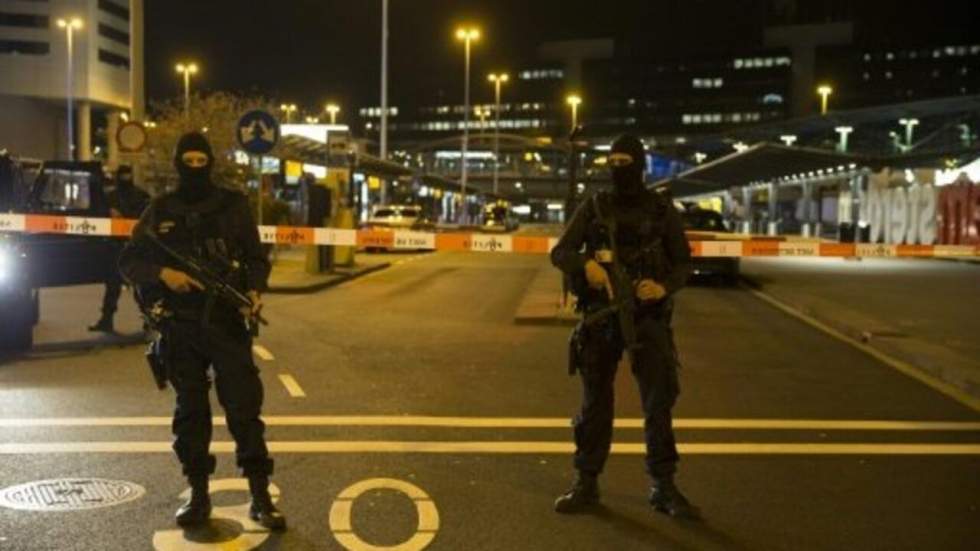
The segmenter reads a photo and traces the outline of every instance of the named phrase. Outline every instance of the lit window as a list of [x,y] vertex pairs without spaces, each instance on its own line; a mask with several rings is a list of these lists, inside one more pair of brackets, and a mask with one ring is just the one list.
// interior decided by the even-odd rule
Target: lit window
[[784,103],[784,98],[781,94],[775,93],[768,93],[763,98],[763,104],[780,104]]
[[863,74],[863,78],[865,81],[869,81],[871,77],[870,73],[866,72]]
[[723,79],[721,78],[715,78],[714,82],[714,86],[717,88],[719,88],[723,86]]
[[731,118],[732,122],[737,123],[741,123],[742,121],[742,115],[739,113],[732,113]]
[[955,48],[951,46],[947,46],[945,49],[945,52],[947,56],[954,56],[956,53],[956,48]]
[[963,56],[967,55],[967,48],[964,46],[962,46],[957,48],[956,52],[958,56]]
[[942,54],[941,50],[937,49],[933,51],[933,57],[936,58],[940,58]]
[[890,71],[886,71],[885,74],[885,78],[888,79],[892,79],[893,77],[893,73]]
[[774,59],[770,57],[771,58],[766,58],[764,62],[765,67],[772,67],[774,64]]
[[745,62],[741,59],[735,59],[734,62],[734,67],[735,69],[739,69],[743,68]]
[[682,115],[682,123],[686,125],[691,123],[691,119],[692,119],[691,115],[687,114]]
[[869,53],[865,53],[863,57],[864,61],[866,62],[870,62],[871,60],[871,54]]
[[894,60],[895,55],[891,52],[887,52],[885,57],[886,59],[886,60],[890,61]]
[[974,45],[970,47],[970,52],[972,55],[976,55],[980,54],[980,45]]

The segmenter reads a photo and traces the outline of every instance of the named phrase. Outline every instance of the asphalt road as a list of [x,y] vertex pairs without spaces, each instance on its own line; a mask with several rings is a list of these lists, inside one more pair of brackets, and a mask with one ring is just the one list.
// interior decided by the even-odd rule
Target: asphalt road
[[[706,513],[704,523],[680,522],[652,512],[645,502],[647,487],[640,454],[639,403],[627,368],[617,380],[617,410],[624,423],[616,432],[617,449],[602,480],[604,507],[592,515],[565,517],[552,513],[551,502],[571,481],[568,420],[578,407],[580,383],[564,374],[566,328],[516,326],[512,317],[528,284],[545,263],[542,256],[445,254],[405,256],[391,269],[316,295],[269,297],[266,312],[272,324],[259,340],[258,360],[266,387],[266,415],[289,532],[270,536],[243,522],[234,506],[247,500],[241,491],[216,491],[221,508],[207,530],[176,532],[171,519],[185,485],[168,447],[171,394],[155,392],[142,364],[142,347],[121,341],[90,340],[81,327],[94,319],[100,289],[89,287],[45,292],[39,352],[0,363],[0,488],[52,478],[88,477],[130,481],[147,490],[139,499],[111,507],[75,512],[27,512],[0,507],[0,550],[296,549],[369,549],[349,542],[354,538],[380,547],[415,541],[401,548],[455,550],[810,549],[974,549],[980,533],[980,414],[782,313],[739,288],[691,287],[680,295],[675,327],[683,361],[682,394],[676,413],[682,457],[679,483]],[[235,477],[227,430],[217,428],[218,480]],[[140,325],[131,304],[120,315],[120,330],[136,333]],[[366,492],[356,498],[344,489],[365,481]]]

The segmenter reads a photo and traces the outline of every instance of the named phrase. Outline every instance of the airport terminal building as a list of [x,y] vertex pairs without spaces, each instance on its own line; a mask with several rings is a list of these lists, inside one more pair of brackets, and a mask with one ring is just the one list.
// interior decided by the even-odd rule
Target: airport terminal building
[[[120,111],[142,112],[143,106],[143,29],[142,0],[0,0],[0,86],[0,148],[18,156],[39,159],[64,159],[68,157],[67,123],[69,74],[68,35],[72,34],[72,86],[75,157],[81,160],[90,159],[96,146],[96,130],[110,113]],[[59,21],[70,23],[65,28]]]

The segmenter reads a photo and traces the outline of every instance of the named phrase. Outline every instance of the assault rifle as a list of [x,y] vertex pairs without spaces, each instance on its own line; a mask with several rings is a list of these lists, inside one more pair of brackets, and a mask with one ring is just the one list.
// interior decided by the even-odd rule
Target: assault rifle
[[610,304],[586,316],[583,321],[584,326],[592,325],[612,315],[617,316],[625,350],[631,362],[635,364],[635,354],[640,347],[637,336],[635,324],[635,316],[637,305],[635,286],[632,278],[624,265],[617,242],[617,224],[614,217],[606,218],[600,208],[598,196],[593,196],[592,201],[597,218],[607,228],[612,254],[611,262],[606,263],[610,281],[606,289]]
[[[258,336],[259,325],[268,325],[268,321],[261,315],[261,311],[252,311],[254,305],[251,299],[228,282],[225,278],[203,262],[192,257],[182,254],[166,244],[154,233],[149,230],[144,230],[141,235],[172,259],[178,268],[200,283],[204,288],[204,293],[237,309],[248,309],[250,313],[246,318],[246,324],[252,336]],[[237,264],[233,264],[226,259],[222,259],[227,263],[229,268],[238,269]]]

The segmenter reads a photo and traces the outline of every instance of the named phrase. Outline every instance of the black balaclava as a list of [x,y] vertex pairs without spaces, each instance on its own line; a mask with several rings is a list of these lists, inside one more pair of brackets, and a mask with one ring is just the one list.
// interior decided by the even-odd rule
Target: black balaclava
[[116,176],[116,186],[122,188],[129,188],[134,185],[132,168],[127,165],[122,165],[117,169]]
[[[625,134],[616,139],[611,148],[610,155],[610,161],[614,186],[614,194],[618,200],[633,200],[645,190],[644,181],[644,174],[646,162],[644,145],[635,135]],[[623,165],[614,162],[615,158],[626,154],[632,159],[631,163]]]
[[[174,163],[180,179],[177,194],[184,202],[191,203],[200,202],[209,196],[212,190],[211,173],[214,162],[214,156],[210,145],[205,136],[197,132],[183,134],[178,143],[175,155]],[[204,153],[207,157],[209,162],[203,167],[192,167],[185,164],[182,159],[183,154],[193,151]]]

